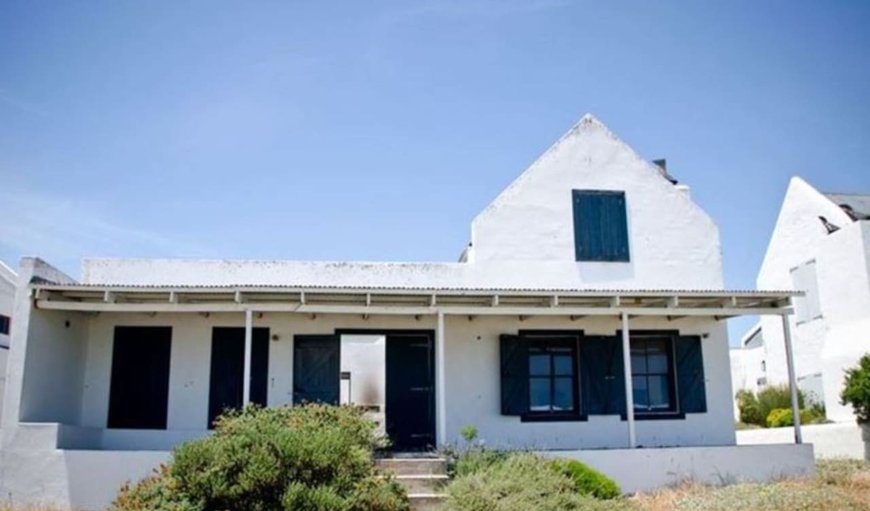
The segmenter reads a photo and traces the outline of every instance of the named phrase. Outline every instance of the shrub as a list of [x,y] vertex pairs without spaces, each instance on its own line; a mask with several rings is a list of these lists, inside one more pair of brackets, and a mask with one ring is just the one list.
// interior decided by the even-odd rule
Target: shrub
[[[768,386],[759,391],[757,395],[750,391],[744,390],[738,391],[736,398],[738,402],[738,408],[741,422],[748,424],[755,424],[764,427],[769,427],[766,420],[774,409],[791,409],[790,391],[787,385],[782,386]],[[798,391],[799,408],[803,408],[805,400],[803,392]]]
[[870,352],[861,358],[856,366],[847,370],[843,388],[840,397],[843,405],[851,405],[857,420],[858,424],[870,424]]
[[372,451],[383,444],[374,434],[374,424],[364,418],[361,409],[320,405],[307,405],[302,407],[261,409],[253,407],[221,417],[212,436],[184,444],[175,451],[170,465],[157,476],[122,491],[112,508],[116,511],[200,511],[223,510],[266,511],[286,510],[339,511],[400,511],[409,509],[407,497],[395,482],[376,476]]
[[763,425],[765,417],[761,413],[756,395],[752,391],[744,390],[739,390],[736,395],[738,406],[740,422],[747,424]]
[[616,482],[600,472],[576,460],[553,460],[552,465],[556,471],[568,477],[573,481],[576,491],[581,494],[595,497],[601,499],[613,499],[621,496],[621,491]]
[[445,505],[446,511],[511,511],[533,509],[537,511],[602,510],[631,509],[625,500],[604,501],[580,494],[576,491],[574,482],[567,476],[553,469],[551,460],[546,460],[530,453],[513,453],[500,462],[492,464],[478,471],[456,478],[447,488],[447,499]]
[[[771,411],[766,420],[766,427],[772,428],[792,426],[794,423],[791,409],[778,408]],[[800,410],[800,418],[802,424],[812,424],[824,422],[824,409],[816,406]]]

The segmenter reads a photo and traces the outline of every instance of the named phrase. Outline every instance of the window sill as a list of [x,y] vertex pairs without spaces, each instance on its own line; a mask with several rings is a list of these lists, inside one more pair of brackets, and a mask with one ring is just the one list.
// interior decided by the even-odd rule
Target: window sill
[[587,416],[574,413],[575,414],[557,413],[528,413],[520,416],[522,422],[580,422],[587,421]]
[[[662,412],[658,413],[635,413],[633,418],[637,421],[656,420],[684,420],[686,416],[684,412]],[[626,421],[627,419],[626,414],[621,414],[621,420]]]

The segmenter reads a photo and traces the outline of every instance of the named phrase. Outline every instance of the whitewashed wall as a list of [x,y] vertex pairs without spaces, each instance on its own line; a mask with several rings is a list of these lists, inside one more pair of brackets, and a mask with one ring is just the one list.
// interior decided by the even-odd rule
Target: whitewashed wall
[[[758,288],[789,289],[793,287],[789,269],[815,259],[822,317],[799,323],[793,315],[790,319],[795,351],[796,374],[799,378],[821,373],[823,377],[825,400],[828,418],[838,421],[850,421],[854,419],[849,409],[839,404],[839,395],[843,379],[843,368],[854,364],[863,353],[870,352],[870,338],[866,334],[870,318],[870,222],[853,222],[839,207],[800,178],[792,178],[757,280]],[[771,383],[786,383],[787,377],[782,329],[779,317],[761,318],[764,333],[768,378]],[[818,216],[823,216],[841,228],[828,235]]]
[[717,226],[686,194],[662,177],[654,165],[644,160],[593,117],[586,116],[568,132],[475,218],[472,224],[472,261],[482,264],[491,261],[574,261],[574,245],[572,189],[612,190],[625,192],[628,212],[630,263],[575,263],[575,272],[584,283],[591,286],[619,285],[640,288],[666,288],[672,286],[703,288],[722,288],[721,253]]
[[[243,325],[243,315],[215,314],[208,318],[195,314],[104,314],[87,319],[85,359],[71,364],[80,368],[82,377],[74,370],[54,375],[56,386],[81,389],[80,398],[71,394],[56,402],[44,402],[37,419],[102,430],[107,422],[113,331],[116,325],[160,325],[173,327],[167,431],[104,430],[95,435],[70,436],[72,442],[85,442],[78,447],[126,449],[168,449],[177,442],[206,434],[210,357],[211,327]],[[500,415],[499,335],[523,329],[583,329],[588,334],[613,334],[620,327],[615,318],[590,318],[579,322],[553,318],[529,318],[522,322],[514,317],[478,317],[471,321],[464,317],[448,317],[446,323],[446,352],[447,440],[458,441],[461,427],[474,424],[489,444],[514,447],[571,449],[624,447],[627,442],[627,425],[617,417],[591,417],[588,422],[522,423],[519,418]],[[637,329],[680,329],[682,333],[707,335],[703,342],[708,409],[706,414],[690,414],[685,420],[637,421],[638,442],[643,446],[674,445],[729,445],[734,443],[728,347],[724,322],[688,318],[674,321],[639,318],[632,322]],[[318,315],[314,320],[304,315],[269,313],[255,320],[255,326],[268,327],[277,340],[270,341],[269,405],[292,404],[292,336],[298,334],[331,333],[337,328],[435,329],[433,318],[398,318]],[[65,328],[53,339],[56,344],[79,343],[80,336]],[[43,394],[44,388],[25,386],[24,404]],[[60,351],[56,357],[46,351],[39,358],[71,361]],[[74,403],[81,407],[77,414],[70,410]]]
[[[15,293],[17,281],[17,274],[0,260],[0,314],[11,318],[14,305]],[[8,334],[0,333],[0,420],[2,420],[3,401],[5,392],[8,354],[11,338]]]

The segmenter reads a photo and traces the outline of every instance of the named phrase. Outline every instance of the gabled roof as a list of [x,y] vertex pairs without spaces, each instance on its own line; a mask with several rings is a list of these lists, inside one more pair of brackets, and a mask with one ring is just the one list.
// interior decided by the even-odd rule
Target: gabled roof
[[865,220],[870,220],[870,194],[834,193],[821,192],[824,196],[837,205],[854,221]]

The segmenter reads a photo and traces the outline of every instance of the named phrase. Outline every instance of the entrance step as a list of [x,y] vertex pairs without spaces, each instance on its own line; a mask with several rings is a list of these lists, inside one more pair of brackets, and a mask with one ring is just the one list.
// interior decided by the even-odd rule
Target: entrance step
[[408,494],[412,511],[434,511],[440,508],[444,500],[443,490],[449,479],[447,473],[447,463],[445,459],[433,456],[417,455],[413,456],[397,455],[393,457],[378,459],[376,463],[379,471],[383,473],[392,475],[398,483],[404,487]]
[[429,474],[425,475],[399,475],[395,476],[395,480],[404,487],[406,491],[409,495],[422,494],[428,495],[433,494],[440,494],[448,481],[448,476],[439,474]]
[[396,457],[394,458],[383,458],[377,460],[377,466],[380,471],[392,474],[396,476],[406,476],[447,475],[447,463],[445,459],[441,458],[400,458]]

